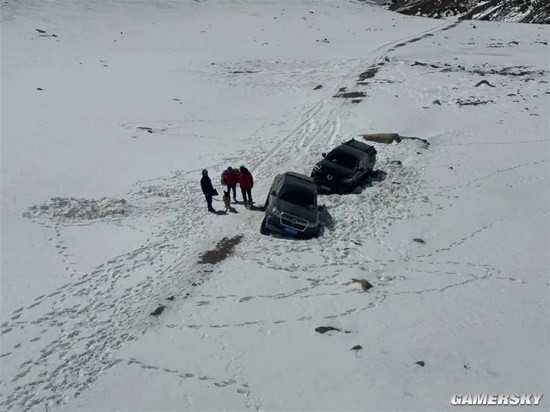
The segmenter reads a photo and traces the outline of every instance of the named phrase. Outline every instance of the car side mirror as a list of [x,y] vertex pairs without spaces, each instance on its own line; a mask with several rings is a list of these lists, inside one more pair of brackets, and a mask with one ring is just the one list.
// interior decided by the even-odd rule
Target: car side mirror
[[323,159],[324,158],[325,158],[327,154],[324,152],[322,154]]

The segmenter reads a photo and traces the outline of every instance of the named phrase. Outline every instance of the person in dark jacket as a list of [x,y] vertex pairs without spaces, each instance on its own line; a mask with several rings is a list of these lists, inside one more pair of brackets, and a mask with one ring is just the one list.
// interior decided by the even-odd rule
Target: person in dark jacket
[[210,212],[215,212],[212,206],[212,200],[213,196],[217,194],[217,191],[213,187],[211,180],[208,175],[208,172],[205,168],[202,172],[202,177],[200,182],[202,191],[205,196],[207,204],[208,210]]
[[236,195],[236,186],[238,182],[238,170],[233,169],[232,167],[229,167],[222,173],[221,180],[222,185],[227,186],[227,191],[233,193],[233,198],[234,202],[237,202]]
[[252,202],[253,202],[251,194],[251,190],[253,186],[253,177],[249,170],[245,167],[241,165],[239,176],[239,185],[240,185],[243,198],[245,205],[252,206]]

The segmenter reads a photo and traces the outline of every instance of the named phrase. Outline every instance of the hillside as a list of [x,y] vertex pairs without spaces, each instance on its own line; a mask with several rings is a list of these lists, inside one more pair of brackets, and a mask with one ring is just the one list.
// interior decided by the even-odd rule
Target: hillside
[[523,23],[550,24],[550,3],[546,0],[489,0],[485,1],[463,0],[391,0],[389,4],[390,9],[404,14],[439,18],[440,17],[460,16],[461,18],[468,19],[495,21],[503,21]]

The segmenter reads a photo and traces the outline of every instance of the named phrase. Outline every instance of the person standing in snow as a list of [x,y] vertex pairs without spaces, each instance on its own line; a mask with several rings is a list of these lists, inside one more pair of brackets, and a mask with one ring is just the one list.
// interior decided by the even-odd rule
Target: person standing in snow
[[217,191],[213,187],[211,180],[208,175],[208,172],[205,168],[202,172],[202,177],[200,182],[202,191],[205,196],[207,204],[208,210],[210,212],[215,212],[212,206],[212,200],[213,196],[217,195]]
[[253,202],[251,194],[251,190],[253,186],[253,177],[249,170],[245,167],[241,165],[239,176],[239,182],[241,189],[242,194],[245,205],[252,206],[252,202]]
[[234,202],[237,202],[236,195],[236,187],[238,180],[238,171],[232,168],[233,167],[229,167],[222,173],[221,180],[222,185],[226,186],[228,192],[233,192],[233,198]]

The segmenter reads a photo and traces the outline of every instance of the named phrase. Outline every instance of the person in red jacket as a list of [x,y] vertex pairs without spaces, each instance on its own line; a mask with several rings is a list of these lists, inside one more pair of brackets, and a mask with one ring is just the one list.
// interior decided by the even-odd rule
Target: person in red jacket
[[239,181],[244,202],[245,205],[252,206],[253,201],[251,194],[251,190],[253,186],[253,177],[249,170],[245,166],[240,166]]
[[238,182],[238,178],[239,174],[238,170],[231,168],[233,167],[229,167],[222,173],[221,180],[222,185],[227,186],[227,192],[233,192],[233,199],[235,203],[237,201],[236,196],[236,186]]

